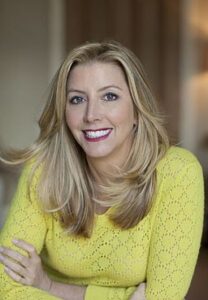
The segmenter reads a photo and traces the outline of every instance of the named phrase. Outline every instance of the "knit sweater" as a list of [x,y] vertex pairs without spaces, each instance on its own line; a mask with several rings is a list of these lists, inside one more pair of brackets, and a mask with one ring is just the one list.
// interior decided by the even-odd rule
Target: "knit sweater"
[[[202,170],[195,156],[186,150],[176,147],[171,147],[163,159],[157,165],[157,184],[152,206],[146,217],[131,229],[121,229],[109,220],[110,209],[102,215],[95,215],[95,221],[92,236],[88,238],[67,234],[60,225],[58,220],[51,215],[43,212],[38,203],[36,188],[37,182],[40,175],[35,176],[31,189],[31,199],[28,199],[27,186],[28,173],[31,167],[25,167],[22,173],[17,190],[6,221],[0,235],[0,244],[21,251],[12,244],[12,238],[18,238],[34,245],[37,251],[41,256],[44,266],[51,278],[62,283],[74,284],[87,286],[85,300],[128,300],[141,282],[146,282],[146,300],[183,300],[189,287],[194,270],[199,250],[203,220],[203,200],[204,196]],[[0,299],[5,300],[24,300],[28,299],[45,300],[59,299],[46,292],[29,286],[22,285],[12,280],[3,270],[4,265],[0,264]]]

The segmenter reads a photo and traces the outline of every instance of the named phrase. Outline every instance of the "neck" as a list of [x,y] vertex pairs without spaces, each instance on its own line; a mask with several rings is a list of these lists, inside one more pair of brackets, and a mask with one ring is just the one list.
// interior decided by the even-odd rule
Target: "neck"
[[87,160],[90,170],[91,171],[96,183],[100,184],[104,184],[106,182],[105,178],[107,173],[114,174],[112,173],[116,171],[115,170],[111,164],[107,163],[105,159],[95,159],[87,158]]
[[93,158],[87,157],[87,160],[89,167],[96,182],[100,184],[105,183],[109,173],[110,177],[111,176],[117,175],[117,170],[121,169],[123,166],[127,158],[127,156],[125,156],[125,159],[121,159],[121,157],[118,157],[115,159],[110,160],[105,158],[106,157],[100,158]]
[[97,183],[101,183],[101,184],[105,182],[106,175],[109,174],[112,176],[117,173],[116,171],[124,166],[124,165],[131,150],[133,140],[130,140],[130,143],[126,142],[125,147],[122,148],[119,154],[115,152],[111,155],[107,157],[106,156],[102,157],[91,157],[87,156],[86,158],[90,169]]

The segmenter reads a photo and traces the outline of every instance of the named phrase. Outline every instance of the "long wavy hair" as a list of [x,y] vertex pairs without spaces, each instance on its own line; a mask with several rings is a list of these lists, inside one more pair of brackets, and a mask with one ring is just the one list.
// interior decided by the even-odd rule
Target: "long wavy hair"
[[[33,162],[29,178],[30,187],[35,174],[41,168],[37,189],[38,197],[44,210],[58,217],[61,224],[69,233],[90,237],[92,232],[94,220],[96,202],[107,208],[111,208],[108,216],[113,223],[123,229],[132,228],[147,215],[151,207],[156,189],[156,168],[158,163],[165,154],[169,146],[169,142],[162,118],[158,111],[155,98],[151,90],[147,77],[139,60],[131,51],[115,41],[96,43],[86,43],[72,50],[60,67],[52,82],[49,96],[39,121],[40,133],[38,139],[27,149],[10,153],[9,159],[4,159],[5,164],[18,164],[33,160]],[[65,116],[66,102],[66,86],[71,69],[76,65],[90,62],[116,63],[123,71],[131,96],[137,121],[132,146],[127,158],[122,168],[115,168],[114,174],[105,173],[105,184],[96,183],[88,165],[85,154],[72,135],[66,124]],[[99,195],[104,196],[100,200]]]

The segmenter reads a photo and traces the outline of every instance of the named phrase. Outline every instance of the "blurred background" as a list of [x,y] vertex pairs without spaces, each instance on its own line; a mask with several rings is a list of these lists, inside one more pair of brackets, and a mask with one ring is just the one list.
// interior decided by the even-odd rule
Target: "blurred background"
[[[198,158],[203,166],[207,198],[208,170],[208,0],[43,0],[0,0],[0,148],[4,147],[23,148],[35,140],[38,135],[37,120],[46,98],[48,86],[58,67],[70,49],[86,41],[100,41],[104,39],[116,39],[135,52],[142,62],[147,72],[162,112],[166,115],[167,128],[172,140],[179,145],[192,151]],[[208,213],[206,205],[203,240],[198,262],[187,300],[200,300],[207,299],[208,291],[207,283],[208,273]],[[0,228],[3,224],[17,182],[19,172],[13,169],[0,165]]]

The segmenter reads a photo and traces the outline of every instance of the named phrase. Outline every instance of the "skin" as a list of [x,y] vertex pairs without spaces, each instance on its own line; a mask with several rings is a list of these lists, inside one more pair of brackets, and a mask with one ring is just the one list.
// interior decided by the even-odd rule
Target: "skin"
[[[40,258],[36,252],[35,248],[31,244],[27,243],[22,240],[13,240],[14,245],[20,248],[29,254],[25,256],[11,249],[4,247],[0,247],[0,261],[6,266],[5,271],[12,279],[25,285],[30,285],[42,289],[48,290],[50,287],[50,281],[46,273],[43,271]],[[10,260],[13,259],[13,261]]]
[[[133,104],[127,83],[126,83],[124,75],[120,67],[116,64],[110,63],[92,62],[94,63],[81,64],[72,69],[67,85],[66,121],[69,128],[77,142],[83,149],[86,155],[89,164],[98,174],[104,171],[110,171],[112,165],[122,166],[129,152],[133,138],[133,127],[136,122]],[[91,129],[96,130],[102,128],[111,128],[112,130],[107,139],[96,142],[90,142],[86,140],[83,130]]]
[[71,300],[80,300],[84,299],[86,287],[82,286],[64,284],[57,282],[51,280],[43,269],[40,257],[39,257],[34,246],[22,240],[15,239],[16,241],[13,240],[14,245],[28,253],[26,255],[22,255],[18,252],[8,248],[0,246],[0,261],[5,267],[5,271],[7,275],[15,281],[24,285],[32,286],[41,290],[46,291],[52,295],[59,297],[60,299]]
[[[58,282],[53,281],[48,277],[47,273],[43,270],[41,260],[34,246],[22,240],[15,239],[17,240],[13,240],[14,245],[25,251],[29,255],[22,255],[18,252],[8,248],[0,246],[0,261],[5,267],[5,271],[7,275],[15,281],[24,285],[32,286],[48,292],[53,295],[66,300],[83,300],[85,295],[86,287],[80,286],[63,284]],[[145,300],[145,283],[141,283],[129,300]]]
[[[79,65],[72,69],[67,84],[66,123],[77,142],[85,151],[88,162],[98,181],[101,180],[99,175],[103,170],[110,171],[112,166],[122,166],[129,152],[133,138],[133,127],[136,123],[132,99],[123,73],[120,67],[112,63],[105,63],[96,62]],[[26,251],[28,255],[24,256],[15,251],[5,247],[0,247],[0,262],[5,265],[5,272],[15,281],[47,291],[51,294],[57,296],[62,299],[78,300],[84,299],[86,287],[62,284],[51,280],[43,269],[41,261],[33,245],[27,243],[21,240],[17,240],[14,244],[20,248]],[[86,140],[83,130],[91,129],[96,130],[103,128],[111,128],[110,134],[106,139],[93,142]],[[129,300],[145,300],[145,284],[141,283]]]

